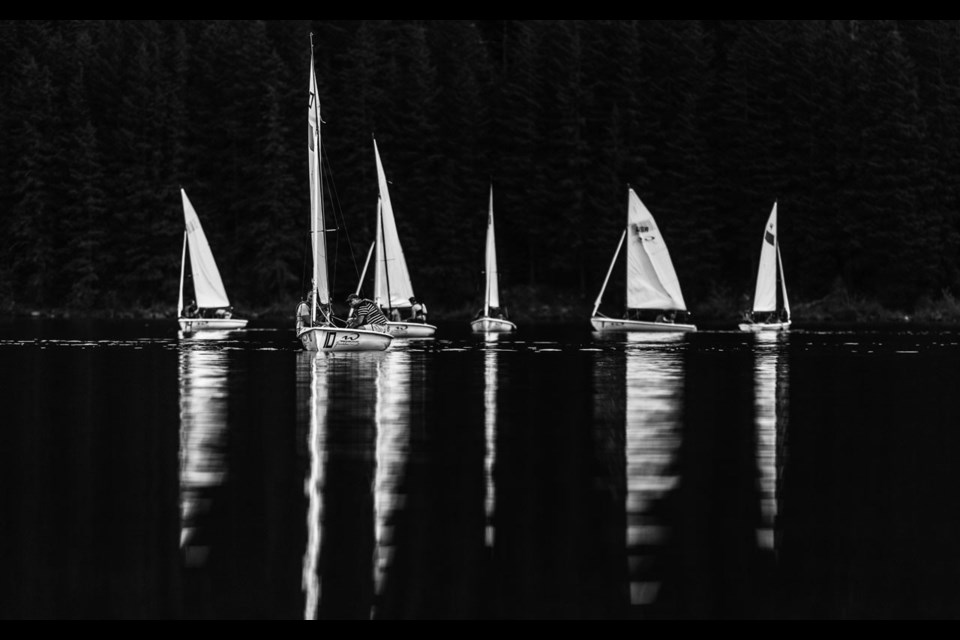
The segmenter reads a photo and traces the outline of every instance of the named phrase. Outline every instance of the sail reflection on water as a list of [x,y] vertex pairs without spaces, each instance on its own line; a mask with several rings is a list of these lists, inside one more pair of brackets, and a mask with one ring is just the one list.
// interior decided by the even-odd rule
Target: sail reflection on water
[[761,506],[761,524],[757,534],[757,545],[764,550],[776,551],[776,524],[779,508],[778,494],[782,454],[788,405],[788,392],[789,370],[785,350],[789,333],[760,333],[755,336],[755,364],[754,369],[755,391],[755,418],[757,450],[756,455],[758,465]]
[[494,518],[496,510],[496,503],[494,473],[496,462],[496,452],[497,386],[498,351],[496,348],[499,337],[497,333],[489,333],[485,335],[486,350],[484,356],[484,421],[485,443],[484,465],[485,487],[485,514],[486,518],[485,535],[485,543],[488,548],[493,548],[495,540],[495,529]]
[[180,546],[186,566],[200,566],[205,563],[209,550],[202,540],[203,519],[210,507],[214,490],[224,482],[227,472],[225,449],[227,418],[227,352],[219,348],[215,342],[198,342],[182,342],[179,358],[180,419],[180,495],[181,527]]
[[327,393],[328,357],[324,354],[304,351],[297,354],[297,380],[309,379],[309,399],[304,403],[298,396],[298,407],[306,410],[308,430],[306,437],[309,465],[309,475],[304,486],[307,502],[307,547],[304,555],[302,581],[305,598],[304,619],[309,620],[315,619],[320,598],[320,583],[318,571],[318,564],[321,545],[323,514],[322,492],[324,487],[327,456]]
[[[382,352],[354,353],[329,353],[303,352],[298,355],[298,423],[306,425],[305,439],[308,468],[304,491],[307,502],[307,547],[303,556],[302,585],[304,596],[304,619],[375,617],[377,602],[392,564],[394,521],[404,505],[402,483],[409,447],[410,354],[399,349]],[[353,562],[358,542],[367,539],[372,529],[373,542],[365,578],[356,575]],[[350,547],[335,548],[334,539]],[[337,495],[329,493],[336,486]]]
[[673,465],[680,445],[681,411],[684,382],[684,335],[634,334],[627,334],[626,356],[626,473],[627,487],[626,506],[627,550],[629,567],[631,604],[637,606],[651,605],[656,601],[662,580],[655,559],[670,536],[668,524],[656,511],[657,504],[678,484],[679,478]]
[[[377,378],[376,424],[377,428],[376,451],[376,465],[374,491],[375,519],[375,550],[374,581],[375,595],[378,599],[382,594],[386,576],[392,562],[394,547],[393,535],[396,518],[405,505],[403,489],[403,482],[410,446],[410,352],[395,350],[388,352],[379,364]],[[376,616],[376,605],[371,610],[371,617]]]

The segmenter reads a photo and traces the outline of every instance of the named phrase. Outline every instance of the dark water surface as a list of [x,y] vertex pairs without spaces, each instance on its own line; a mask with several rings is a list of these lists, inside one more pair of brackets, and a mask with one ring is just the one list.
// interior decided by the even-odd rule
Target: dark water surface
[[960,332],[799,330],[769,339],[725,330],[664,337],[598,336],[587,326],[524,327],[513,337],[488,341],[457,325],[441,325],[437,340],[396,342],[387,353],[316,355],[301,351],[290,328],[262,327],[213,339],[179,339],[174,322],[16,322],[0,326],[0,619],[960,619]]

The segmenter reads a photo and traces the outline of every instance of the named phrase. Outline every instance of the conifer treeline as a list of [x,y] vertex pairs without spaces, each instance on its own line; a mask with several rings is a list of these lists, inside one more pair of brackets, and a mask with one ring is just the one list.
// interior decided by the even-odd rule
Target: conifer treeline
[[960,287],[960,20],[873,20],[227,21],[31,21],[0,22],[0,233],[0,303],[6,308],[173,308],[177,297],[183,228],[179,189],[183,185],[198,211],[235,307],[253,310],[292,304],[306,288],[308,211],[306,115],[310,36],[313,32],[326,157],[331,162],[338,226],[334,294],[341,298],[354,288],[374,230],[377,190],[372,136],[380,148],[414,286],[435,309],[479,302],[488,189],[493,183],[503,287],[594,299],[625,221],[628,184],[658,218],[691,309],[751,294],[763,225],[775,200],[779,201],[782,248],[793,300],[815,300],[840,287],[902,309]]

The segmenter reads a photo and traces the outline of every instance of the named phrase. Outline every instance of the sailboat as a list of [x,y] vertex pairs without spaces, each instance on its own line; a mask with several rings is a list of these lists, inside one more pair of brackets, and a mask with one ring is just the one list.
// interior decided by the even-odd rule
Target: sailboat
[[493,205],[493,189],[491,185],[486,240],[485,269],[486,280],[484,304],[482,315],[471,322],[471,327],[474,332],[491,333],[507,333],[515,331],[517,328],[515,324],[506,319],[504,310],[500,307],[498,274]]
[[400,338],[425,338],[434,337],[437,326],[411,320],[397,320],[394,315],[413,308],[414,291],[398,233],[387,182],[377,145],[374,139],[374,147],[379,185],[379,194],[376,233],[376,237],[370,251],[357,291],[358,295],[371,257],[374,261],[374,302],[380,306],[388,317],[388,329],[391,335]]
[[[201,331],[231,331],[244,329],[249,321],[245,319],[233,318],[228,298],[218,269],[210,247],[196,212],[183,188],[181,188],[182,203],[185,219],[185,230],[182,256],[178,310],[178,322],[181,330],[185,335]],[[194,299],[188,307],[184,308],[184,287],[188,249],[194,292]]]
[[[665,243],[655,220],[633,189],[628,189],[628,222],[612,261],[599,296],[596,301],[590,321],[596,331],[639,332],[693,332],[697,330],[694,325],[675,322],[677,314],[687,312],[677,276]],[[650,319],[632,318],[614,319],[598,313],[615,264],[625,243],[627,247],[626,284],[626,303],[628,315],[649,315]]]
[[306,350],[317,352],[383,351],[389,347],[393,339],[391,335],[374,331],[344,328],[334,325],[328,276],[326,230],[323,208],[322,191],[320,115],[311,38],[311,54],[308,115],[308,155],[309,159],[311,216],[310,221],[312,257],[312,288],[308,297],[305,322],[297,313],[297,336]]
[[[777,229],[778,206],[775,202],[765,229],[756,285],[753,309],[750,321],[739,325],[740,330],[750,332],[781,331],[789,329],[791,325],[791,313],[784,276]],[[778,281],[781,294],[778,301]]]

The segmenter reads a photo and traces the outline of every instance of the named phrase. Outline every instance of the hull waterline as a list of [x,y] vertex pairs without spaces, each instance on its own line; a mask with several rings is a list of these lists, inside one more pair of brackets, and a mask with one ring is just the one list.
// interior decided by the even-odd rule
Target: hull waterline
[[594,329],[599,332],[640,332],[663,333],[688,333],[697,331],[696,326],[692,325],[673,323],[663,323],[596,317],[592,317],[591,322]]
[[474,332],[481,333],[509,333],[517,330],[516,325],[510,321],[494,318],[481,318],[471,322],[471,327]]
[[233,331],[245,329],[249,321],[244,319],[196,318],[179,318],[178,323],[182,332],[186,334],[207,331]]
[[300,332],[298,336],[305,350],[315,352],[346,352],[383,351],[390,347],[394,337],[388,334],[370,331],[332,327],[311,327]]

